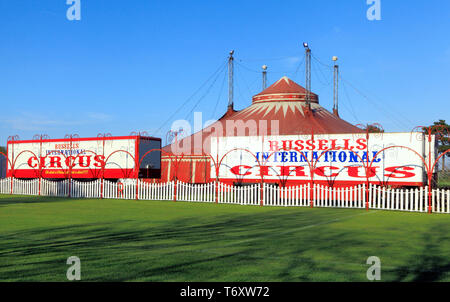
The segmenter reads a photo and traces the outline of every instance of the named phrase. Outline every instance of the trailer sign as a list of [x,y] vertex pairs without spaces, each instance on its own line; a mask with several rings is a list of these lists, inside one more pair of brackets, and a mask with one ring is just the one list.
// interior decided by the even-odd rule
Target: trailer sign
[[[283,181],[289,183],[307,182],[312,178],[318,183],[322,182],[331,185],[339,184],[346,185],[364,182],[368,177],[370,182],[397,185],[422,185],[426,179],[425,175],[426,171],[422,156],[428,163],[428,139],[425,135],[414,133],[385,133],[381,134],[369,134],[368,140],[365,134],[349,134],[284,136],[212,137],[211,142],[211,154],[214,159],[223,159],[219,168],[219,178],[233,180],[239,182],[254,182],[262,178],[266,181]],[[434,160],[434,150],[435,144],[433,135],[431,144],[432,148],[432,163]],[[216,170],[211,168],[211,178],[216,178]]]
[[[128,137],[76,138],[72,139],[52,140],[16,141],[8,142],[8,157],[10,164],[8,162],[8,176],[19,178],[37,178],[41,172],[41,177],[48,178],[72,178],[101,178],[103,171],[105,178],[136,178],[139,172],[141,177],[160,176],[160,160],[161,154],[159,150],[154,149],[161,149],[161,139],[133,136]],[[140,169],[135,169],[138,160],[140,164]],[[146,154],[150,150],[156,151]]]

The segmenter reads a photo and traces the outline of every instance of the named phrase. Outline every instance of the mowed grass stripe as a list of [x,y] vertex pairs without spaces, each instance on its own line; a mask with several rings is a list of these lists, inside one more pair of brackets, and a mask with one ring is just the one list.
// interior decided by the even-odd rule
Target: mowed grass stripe
[[0,195],[0,281],[66,281],[66,259],[70,256],[80,256],[83,281],[366,281],[367,260],[368,256],[378,256],[382,263],[382,281],[450,281],[450,216],[384,211],[312,208],[284,208],[177,202],[116,200],[73,199]]

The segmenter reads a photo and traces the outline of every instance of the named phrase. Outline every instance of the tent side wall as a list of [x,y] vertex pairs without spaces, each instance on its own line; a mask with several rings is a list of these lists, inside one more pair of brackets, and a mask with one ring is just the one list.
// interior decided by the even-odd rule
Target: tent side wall
[[161,181],[163,182],[170,181],[176,178],[177,180],[188,183],[207,183],[211,181],[210,177],[211,165],[209,158],[204,156],[185,156],[181,158],[181,156],[177,157],[173,156],[171,158],[167,156],[163,156],[161,163]]

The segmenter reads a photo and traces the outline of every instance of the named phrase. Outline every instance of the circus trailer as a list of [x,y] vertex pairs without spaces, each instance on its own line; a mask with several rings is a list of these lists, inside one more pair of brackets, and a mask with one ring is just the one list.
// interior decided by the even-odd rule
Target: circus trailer
[[5,157],[4,156],[0,154],[0,179],[3,178],[5,178],[6,174],[6,162],[7,162]]
[[7,177],[24,178],[38,178],[40,174],[42,178],[55,179],[71,178],[80,179],[94,179],[103,177],[107,179],[142,178],[159,178],[161,171],[161,138],[141,136],[104,136],[106,137],[50,139],[36,140],[9,141],[7,145],[8,162],[7,167]]
[[[397,186],[421,186],[427,184],[426,165],[435,161],[435,138],[433,134],[430,144],[426,135],[407,132],[409,133],[369,133],[368,140],[366,134],[337,134],[266,136],[211,137],[211,157],[221,164],[218,169],[220,181],[231,183],[256,183],[262,180],[267,183],[276,183],[280,185],[291,185],[311,182],[331,186],[349,186],[369,182],[373,184]],[[211,179],[216,179],[216,169],[211,168]]]

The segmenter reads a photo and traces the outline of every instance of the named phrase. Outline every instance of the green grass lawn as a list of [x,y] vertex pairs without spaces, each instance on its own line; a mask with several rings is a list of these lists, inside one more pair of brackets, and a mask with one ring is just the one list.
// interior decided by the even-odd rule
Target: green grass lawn
[[445,188],[450,188],[450,178],[442,178],[444,179],[440,179],[439,182],[439,186]]
[[450,188],[450,171],[445,171],[447,172],[440,172],[438,176],[439,183],[438,181],[438,183],[439,187],[444,188]]
[[89,200],[40,197],[0,196],[0,281],[66,281],[67,259],[70,255],[81,258],[81,278],[85,281],[335,281],[366,281],[367,259],[370,255],[381,258],[381,281],[450,281],[450,215],[340,209],[282,208],[173,202],[121,200]]

